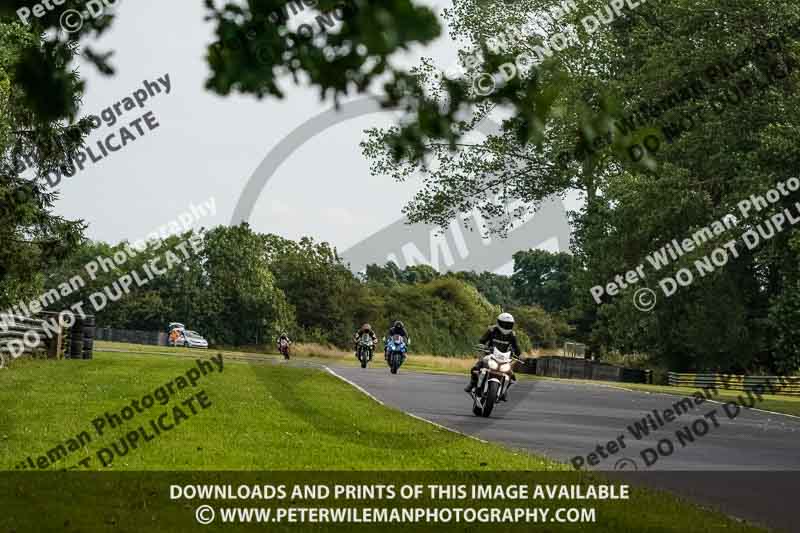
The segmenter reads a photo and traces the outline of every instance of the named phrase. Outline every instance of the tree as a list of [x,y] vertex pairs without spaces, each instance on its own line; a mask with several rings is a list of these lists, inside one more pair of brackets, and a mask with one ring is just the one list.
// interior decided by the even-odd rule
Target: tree
[[[788,316],[769,312],[796,298],[792,281],[796,271],[797,249],[790,246],[797,229],[790,228],[752,251],[742,243],[741,233],[756,226],[768,213],[746,220],[741,217],[739,227],[705,243],[658,272],[649,267],[644,257],[675,239],[681,241],[711,222],[736,211],[737,203],[753,194],[762,194],[778,182],[796,174],[799,154],[789,132],[797,128],[797,68],[793,46],[756,53],[754,48],[796,24],[798,7],[790,2],[749,3],[704,1],[701,9],[687,10],[684,2],[658,3],[656,23],[644,24],[635,19],[616,28],[615,37],[633,52],[609,56],[614,78],[606,80],[630,110],[662,102],[698,82],[705,89],[671,104],[661,117],[630,132],[626,138],[641,145],[648,135],[651,153],[637,165],[626,156],[624,171],[608,177],[597,202],[577,217],[573,250],[583,268],[575,274],[577,303],[586,316],[596,315],[592,336],[595,347],[647,352],[676,370],[787,370],[797,363],[775,340],[797,329]],[[695,262],[733,239],[739,255],[667,299],[657,282],[684,267],[696,271]],[[605,296],[600,307],[589,298],[590,287],[608,282],[643,263],[647,267],[645,280],[614,297]],[[659,303],[647,313],[634,307],[635,291],[644,287],[654,290]],[[782,199],[777,211],[798,200],[797,194]],[[713,74],[719,63],[732,64],[725,75]],[[753,84],[737,99],[735,87],[745,87],[748,79]],[[784,71],[764,87],[769,72]],[[739,101],[735,104],[720,105],[719,96]],[[615,135],[622,135],[618,122],[610,123]],[[620,121],[631,119],[633,115],[618,117]],[[682,118],[684,126],[674,127]]]
[[[150,331],[163,331],[170,322],[181,322],[203,334],[213,343],[237,345],[256,344],[294,327],[293,311],[268,268],[265,258],[265,237],[251,231],[247,224],[231,228],[217,227],[203,234],[190,232],[147,243],[144,249],[134,249],[126,240],[114,245],[101,242],[85,242],[75,248],[66,260],[47,269],[44,276],[44,287],[53,288],[79,274],[85,285],[58,299],[52,311],[59,311],[82,302],[84,311],[92,312],[97,301],[102,305],[96,314],[97,326]],[[138,281],[121,290],[119,283],[120,277],[134,275]],[[98,258],[103,258],[101,267],[92,269],[95,275],[87,275],[87,266]],[[199,251],[187,244],[190,238],[201,241],[202,245]],[[116,263],[110,259],[124,254],[127,260]],[[170,261],[168,254],[178,261]]]
[[540,307],[536,306],[519,306],[508,309],[515,318],[515,329],[523,331],[536,347],[556,347],[558,343],[564,340],[570,332],[570,328],[564,320],[556,315],[550,314]]
[[244,223],[235,227],[218,227],[206,232],[204,242],[203,267],[206,278],[204,297],[212,303],[206,326],[217,342],[238,345],[253,344],[266,338],[276,338],[281,331],[290,328],[294,321],[294,312],[268,266],[266,250],[268,238],[253,231]]
[[[525,57],[536,64],[526,72],[514,66],[515,75],[485,99],[479,99],[463,109],[464,118],[458,125],[459,141],[455,146],[430,135],[417,149],[417,153],[397,156],[395,138],[402,133],[399,127],[369,130],[362,147],[375,175],[387,175],[401,182],[418,171],[424,175],[423,187],[404,210],[410,221],[438,224],[444,227],[454,220],[463,220],[464,226],[472,226],[474,218],[462,215],[477,210],[487,222],[485,227],[471,228],[486,233],[504,234],[513,225],[552,195],[575,191],[584,194],[588,205],[593,205],[608,170],[601,164],[608,156],[587,156],[582,165],[566,164],[559,156],[566,148],[571,152],[592,144],[599,135],[598,126],[608,119],[609,110],[599,106],[606,93],[598,79],[606,74],[603,56],[610,51],[602,32],[585,37],[583,53],[577,46],[555,53],[550,50],[551,58],[538,63],[533,59],[549,55],[542,50],[547,37],[561,31],[569,24],[580,24],[580,18],[606,3],[597,1],[584,2],[561,21],[542,23],[541,14],[565,4],[557,0],[524,0],[513,2],[483,2],[479,0],[458,1],[445,14],[453,35],[470,44],[461,54],[463,62],[470,67],[472,76],[499,72],[501,66],[519,64],[518,58]],[[435,101],[450,102],[451,94],[440,89],[436,71],[427,60],[417,72]],[[499,131],[481,140],[475,133],[476,126],[490,116],[508,116],[501,122]]]
[[[590,289],[644,263],[646,255],[674,239],[682,239],[734,209],[738,202],[796,174],[799,153],[791,132],[797,129],[797,32],[790,29],[781,49],[767,45],[769,39],[798,23],[800,11],[795,3],[780,0],[766,3],[674,0],[640,5],[589,36],[582,32],[580,45],[561,50],[540,66],[528,85],[516,79],[505,87],[521,92],[511,97],[523,101],[531,84],[554,97],[528,109],[556,111],[541,120],[543,135],[536,143],[520,134],[519,114],[512,112],[498,133],[480,142],[461,143],[456,150],[431,138],[425,148],[428,159],[394,157],[393,130],[372,130],[363,146],[375,173],[390,175],[399,180],[418,170],[424,173],[423,188],[406,209],[410,220],[445,224],[476,208],[492,221],[483,231],[501,231],[547,196],[576,189],[585,203],[573,216],[575,265],[568,283],[573,287],[571,316],[581,336],[589,338],[596,353],[610,348],[647,352],[677,369],[787,369],[796,364],[796,351],[789,340],[796,329],[791,320],[796,287],[796,229],[789,229],[756,250],[746,250],[739,235],[759,222],[753,220],[674,262],[669,273],[689,267],[728,239],[739,239],[742,255],[646,313],[634,308],[633,293],[643,285],[658,291],[659,274],[649,271],[645,282],[597,304],[590,296]],[[515,26],[553,6],[554,2],[483,3],[469,0],[457,3],[449,15],[452,31],[478,48],[505,27]],[[579,22],[606,2],[583,2],[545,34]],[[516,32],[509,40],[510,53],[543,43],[538,36]],[[797,202],[797,194],[781,199],[776,212]],[[464,122],[469,128],[481,117],[479,113]],[[708,317],[711,309],[720,319]]]
[[354,310],[351,303],[356,280],[333,248],[327,243],[315,243],[313,239],[304,237],[297,243],[274,235],[266,235],[267,266],[274,274],[277,285],[283,292],[296,311],[297,324],[307,332],[316,331],[323,341],[339,344],[345,339],[349,339],[355,326]]
[[367,265],[364,278],[368,283],[377,284],[385,286],[391,286],[401,283],[409,284],[422,283],[427,283],[439,277],[439,273],[431,265],[411,265],[402,270],[392,261],[388,261],[383,267],[375,264]]
[[[27,73],[17,67],[18,62],[24,59],[29,50],[38,50],[45,47],[38,36],[20,24],[0,22],[0,107],[3,117],[0,123],[0,309],[35,296],[43,288],[42,269],[63,259],[80,240],[85,226],[81,221],[70,221],[51,213],[56,195],[48,189],[45,177],[51,170],[65,168],[71,164],[69,160],[90,128],[88,121],[82,121],[72,126],[65,126],[51,116],[38,114],[36,108],[31,106],[30,95],[20,87]],[[69,103],[75,104],[80,97],[81,86],[75,74],[65,76],[63,82]],[[59,58],[60,62],[67,62],[74,56],[74,49],[63,50]],[[21,173],[33,162],[35,175],[29,179],[21,177]]]
[[515,296],[511,278],[510,277],[489,272],[485,272],[477,273],[472,271],[468,272],[463,271],[461,272],[451,273],[447,274],[468,283],[475,287],[489,302],[502,308],[506,308],[517,304],[518,302]]
[[517,300],[529,305],[538,305],[550,312],[564,310],[571,306],[572,294],[571,277],[575,267],[573,257],[569,254],[564,252],[554,253],[542,250],[519,251],[514,256],[514,272],[511,279],[514,289],[514,295]]
[[407,266],[403,273],[404,280],[408,283],[412,284],[419,283],[427,283],[439,277],[439,272],[430,265],[423,264],[421,265],[415,265]]
[[403,282],[403,273],[393,261],[389,261],[383,266],[372,264],[367,265],[364,278],[367,283],[388,286],[392,286],[397,284]]

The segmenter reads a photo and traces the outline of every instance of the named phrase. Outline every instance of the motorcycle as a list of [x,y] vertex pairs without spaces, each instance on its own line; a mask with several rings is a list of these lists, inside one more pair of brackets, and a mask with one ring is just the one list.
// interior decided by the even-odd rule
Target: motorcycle
[[373,353],[373,342],[372,337],[368,334],[363,334],[358,341],[357,356],[361,364],[361,368],[366,368],[368,363],[372,359]]
[[507,392],[511,382],[512,361],[520,361],[509,352],[501,352],[495,347],[491,353],[484,350],[483,364],[475,387],[470,394],[473,399],[473,412],[475,416],[489,417],[497,401]]
[[280,353],[284,356],[285,360],[289,360],[290,357],[289,352],[289,342],[285,339],[281,339],[279,342],[278,348]]
[[407,344],[402,335],[396,334],[387,340],[386,349],[386,358],[392,374],[397,374],[398,369],[403,363],[406,357]]

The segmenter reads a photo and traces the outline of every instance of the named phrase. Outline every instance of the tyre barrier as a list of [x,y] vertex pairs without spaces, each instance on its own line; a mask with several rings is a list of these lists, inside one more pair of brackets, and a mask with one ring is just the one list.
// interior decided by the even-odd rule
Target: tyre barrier
[[85,317],[83,325],[83,342],[82,359],[93,359],[93,344],[96,334],[96,323],[94,315],[89,315]]
[[82,358],[85,359],[93,359],[93,343],[94,339],[90,338],[84,337],[83,341]]
[[76,339],[71,339],[69,347],[69,359],[83,359],[83,342],[81,338]]
[[668,381],[670,386],[675,386],[701,389],[699,388],[714,387],[720,389],[742,391],[755,390],[757,386],[761,391],[772,391],[779,395],[800,396],[800,376],[752,376],[717,373],[682,373],[668,372]]
[[[38,357],[84,359],[92,359],[94,332],[94,316],[86,316],[85,321],[77,320],[70,329],[65,329],[59,312],[43,312],[32,317],[6,314],[0,316],[3,326],[0,330],[0,366],[5,366],[18,356],[24,355]],[[22,354],[17,352],[21,349]]]
[[535,374],[541,376],[574,379],[599,380],[632,383],[652,383],[652,372],[648,370],[633,369],[590,360],[556,356],[544,356],[536,359],[535,367]]
[[83,328],[84,324],[82,319],[77,319],[70,331],[69,356],[70,359],[83,359]]
[[0,321],[5,325],[0,331],[0,365],[7,366],[14,358],[18,348],[22,346],[24,355],[40,355],[48,352],[49,345],[47,333],[44,326],[44,320],[16,315],[0,315]]

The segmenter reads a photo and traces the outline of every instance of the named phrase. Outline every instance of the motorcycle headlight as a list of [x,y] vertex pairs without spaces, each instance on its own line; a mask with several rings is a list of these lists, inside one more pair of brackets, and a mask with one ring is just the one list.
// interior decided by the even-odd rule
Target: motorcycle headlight
[[506,373],[510,371],[511,370],[511,366],[510,363],[506,363],[500,366],[500,371]]
[[492,359],[489,359],[488,364],[490,369],[495,370],[499,367],[498,366],[497,362]]

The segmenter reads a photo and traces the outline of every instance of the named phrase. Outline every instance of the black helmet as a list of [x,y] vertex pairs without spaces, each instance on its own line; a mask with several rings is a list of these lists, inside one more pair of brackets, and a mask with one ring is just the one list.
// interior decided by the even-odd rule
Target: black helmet
[[404,326],[402,322],[402,321],[399,320],[395,321],[395,322],[393,327],[398,328],[403,328],[404,330]]

